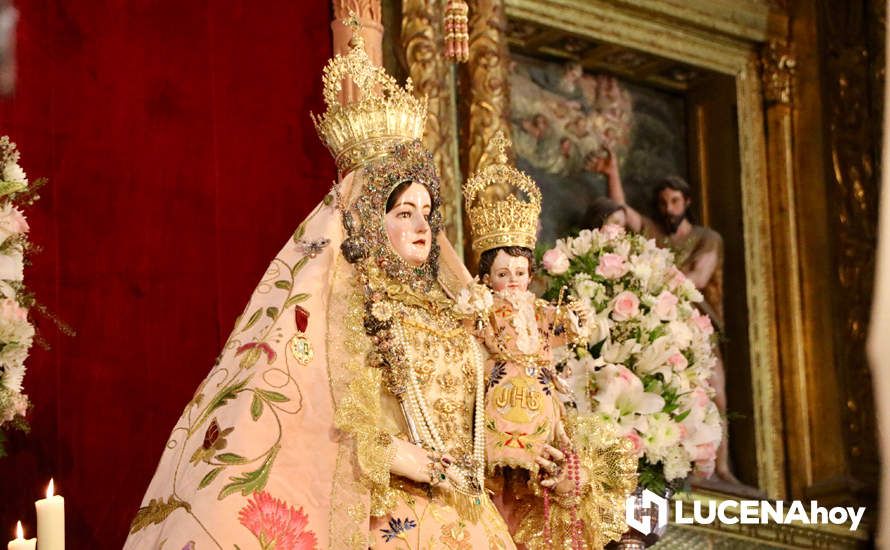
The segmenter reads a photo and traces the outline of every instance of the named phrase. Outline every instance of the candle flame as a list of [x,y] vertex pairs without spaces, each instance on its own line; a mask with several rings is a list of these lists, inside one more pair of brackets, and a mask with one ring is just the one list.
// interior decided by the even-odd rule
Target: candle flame
[[24,534],[22,526],[21,521],[17,521],[17,527],[16,531],[18,540],[24,540]]
[[46,495],[47,498],[53,497],[54,493],[54,485],[52,477],[47,488]]

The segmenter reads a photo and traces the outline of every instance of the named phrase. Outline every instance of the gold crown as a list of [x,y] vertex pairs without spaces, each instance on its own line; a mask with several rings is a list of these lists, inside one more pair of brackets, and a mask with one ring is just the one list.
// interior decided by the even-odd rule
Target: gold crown
[[[367,161],[385,156],[390,148],[400,142],[422,138],[427,114],[426,99],[412,96],[413,86],[409,77],[404,89],[381,67],[373,65],[364,48],[364,41],[358,31],[360,26],[356,16],[352,14],[343,22],[353,28],[352,50],[344,56],[337,54],[324,69],[323,80],[323,93],[327,111],[321,116],[311,115],[319,136],[333,155],[340,172],[346,174]],[[345,105],[340,104],[339,98],[344,80],[347,76],[360,91],[359,99]]]
[[494,248],[505,246],[520,246],[534,250],[541,205],[541,193],[532,178],[509,164],[506,151],[511,144],[500,130],[488,144],[489,151],[496,147],[493,162],[477,172],[464,185],[464,194],[473,235],[472,248],[478,254]]

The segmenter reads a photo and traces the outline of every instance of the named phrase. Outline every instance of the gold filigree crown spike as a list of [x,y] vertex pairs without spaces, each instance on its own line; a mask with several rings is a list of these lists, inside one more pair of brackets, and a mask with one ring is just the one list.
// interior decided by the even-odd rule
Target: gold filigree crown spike
[[[343,23],[352,28],[351,50],[345,55],[336,54],[323,70],[323,95],[327,110],[321,116],[311,115],[318,134],[334,157],[340,173],[345,174],[371,160],[385,156],[390,148],[397,143],[422,138],[427,114],[427,102],[425,97],[419,99],[413,95],[413,86],[409,77],[403,89],[382,67],[374,65],[364,49],[364,41],[359,32],[360,24],[356,15],[352,13]],[[341,105],[340,96],[347,78],[358,88],[359,94],[356,99]]]
[[465,183],[464,192],[472,233],[472,248],[477,255],[494,248],[505,246],[520,246],[534,250],[541,205],[541,192],[530,176],[510,165],[506,151],[512,144],[500,130],[487,145],[488,155],[492,160],[488,165],[478,171]]

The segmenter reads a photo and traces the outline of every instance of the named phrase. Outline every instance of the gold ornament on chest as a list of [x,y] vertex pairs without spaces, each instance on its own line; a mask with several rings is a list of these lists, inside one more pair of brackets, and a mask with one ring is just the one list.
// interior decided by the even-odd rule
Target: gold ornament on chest
[[537,381],[528,376],[520,375],[495,388],[493,397],[496,408],[503,414],[505,419],[519,423],[525,423],[530,421],[539,414],[543,406],[544,398],[544,393],[533,388],[538,386]]

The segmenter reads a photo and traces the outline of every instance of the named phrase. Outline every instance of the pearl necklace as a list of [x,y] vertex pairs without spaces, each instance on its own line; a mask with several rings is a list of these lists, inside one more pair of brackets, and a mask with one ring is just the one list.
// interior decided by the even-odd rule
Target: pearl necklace
[[[425,397],[420,389],[414,365],[415,361],[405,333],[404,324],[415,325],[412,321],[404,320],[393,324],[393,332],[399,348],[403,351],[405,363],[408,368],[408,378],[407,393],[408,407],[420,432],[421,444],[437,452],[445,452],[445,444],[431,414]],[[477,341],[464,331],[466,345],[472,349],[472,360],[475,377],[475,398],[473,452],[474,471],[470,472],[475,479],[475,488],[469,485],[454,488],[467,496],[477,496],[484,485],[485,448],[484,443],[484,371],[482,354]]]

